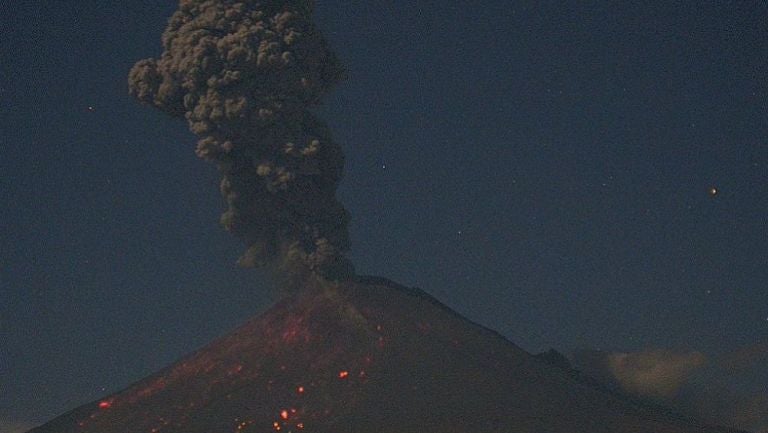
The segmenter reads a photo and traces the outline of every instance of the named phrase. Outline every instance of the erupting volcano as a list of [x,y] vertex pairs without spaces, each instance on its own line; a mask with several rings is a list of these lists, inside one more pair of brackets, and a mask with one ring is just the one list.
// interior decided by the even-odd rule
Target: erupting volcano
[[289,294],[270,310],[190,356],[120,392],[84,406],[33,430],[37,433],[260,433],[272,432],[353,433],[511,433],[624,433],[714,433],[719,431],[598,387],[567,367],[527,353],[499,335],[466,320],[420,290],[404,288],[384,279],[357,276],[344,254],[348,247],[348,213],[335,197],[343,166],[343,155],[324,124],[309,110],[343,75],[342,68],[311,21],[311,0],[182,0],[163,37],[164,53],[157,59],[140,60],[129,74],[130,93],[143,103],[185,120],[199,139],[196,152],[201,158],[215,163],[223,176],[221,189],[228,206],[221,224],[244,241],[247,249],[239,262],[245,266],[268,266],[276,271],[278,285]]

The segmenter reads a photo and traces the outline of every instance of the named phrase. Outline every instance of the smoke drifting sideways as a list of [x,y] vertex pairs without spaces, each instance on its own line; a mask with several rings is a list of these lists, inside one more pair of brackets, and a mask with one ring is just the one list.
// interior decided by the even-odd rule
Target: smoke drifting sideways
[[162,37],[163,52],[160,58],[138,61],[129,73],[129,93],[143,103],[157,108],[175,117],[185,117],[193,134],[200,136],[195,153],[201,158],[215,163],[222,174],[221,191],[228,205],[220,220],[225,229],[246,241],[247,249],[238,262],[243,267],[269,266],[283,274],[312,274],[331,280],[346,279],[354,274],[353,267],[343,253],[349,249],[348,213],[334,196],[342,175],[344,159],[340,146],[332,140],[328,127],[308,110],[345,75],[343,68],[311,21],[313,6],[312,0],[181,0]]

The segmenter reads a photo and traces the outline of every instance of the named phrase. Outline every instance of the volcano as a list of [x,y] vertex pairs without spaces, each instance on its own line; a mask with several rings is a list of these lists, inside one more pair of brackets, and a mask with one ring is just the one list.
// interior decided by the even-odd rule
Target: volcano
[[600,433],[722,433],[730,430],[706,426],[653,405],[642,403],[603,388],[550,358],[531,355],[496,333],[467,320],[418,289],[406,288],[381,278],[361,277],[336,284],[317,279],[238,329],[172,365],[122,391],[79,408],[31,431],[35,433],[294,433],[491,433]]

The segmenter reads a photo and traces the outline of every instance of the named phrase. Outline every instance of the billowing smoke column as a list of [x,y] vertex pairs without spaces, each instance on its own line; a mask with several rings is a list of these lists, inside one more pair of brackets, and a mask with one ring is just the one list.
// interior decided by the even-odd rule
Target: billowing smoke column
[[348,248],[348,213],[335,197],[344,162],[340,146],[333,141],[326,125],[307,110],[344,75],[341,65],[311,21],[312,0],[181,0],[162,37],[164,51],[159,59],[140,60],[129,73],[129,92],[141,102],[158,108],[174,116],[186,118],[192,131],[199,136],[196,152],[199,157],[216,163],[223,176],[220,188],[229,207],[220,219],[224,227],[245,241],[248,247],[238,262],[243,266],[251,267],[276,264],[279,269],[309,272],[331,279],[340,279],[353,274],[351,263],[342,255]]

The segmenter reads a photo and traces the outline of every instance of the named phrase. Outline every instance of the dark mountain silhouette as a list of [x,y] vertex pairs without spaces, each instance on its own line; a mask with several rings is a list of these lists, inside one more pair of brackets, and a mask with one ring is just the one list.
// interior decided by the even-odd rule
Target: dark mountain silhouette
[[496,333],[468,321],[420,290],[405,288],[382,278],[363,277],[337,284],[316,281],[228,335],[163,370],[115,394],[79,408],[31,431],[35,433],[241,433],[255,432],[372,433],[511,433],[603,433],[722,433],[730,430],[705,426],[656,406],[646,405],[600,387],[574,370],[556,352],[534,357]]

